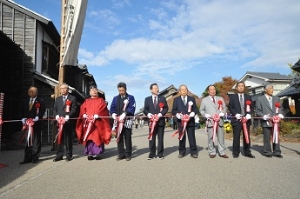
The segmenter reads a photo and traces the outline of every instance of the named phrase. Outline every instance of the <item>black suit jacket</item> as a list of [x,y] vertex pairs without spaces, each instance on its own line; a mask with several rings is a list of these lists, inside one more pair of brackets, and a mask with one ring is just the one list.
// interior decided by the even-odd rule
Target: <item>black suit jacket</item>
[[[45,108],[44,100],[42,98],[36,97],[36,98],[33,105],[31,110],[29,112],[29,107],[30,99],[28,96],[24,101],[23,99],[22,106],[21,117],[24,118],[36,118],[34,117],[38,116],[40,120],[42,118],[44,114],[46,109]],[[37,103],[40,103],[40,106],[38,114],[37,113],[37,109],[36,107]]]
[[[195,100],[195,98],[190,96],[187,96],[187,103],[185,106],[182,100],[181,96],[180,96],[176,98],[175,97],[173,104],[172,111],[172,115],[176,115],[178,113],[186,114],[190,114],[190,112],[188,112],[188,105],[190,101],[194,103],[193,104],[191,108],[191,112],[195,112],[193,113],[197,114],[199,113]],[[195,119],[193,116],[189,121],[187,125],[190,126],[195,126]],[[181,123],[181,120],[178,120],[178,123]]]
[[[161,96],[158,96],[157,105],[158,106],[154,107],[153,100],[152,101],[152,96],[148,96],[150,97],[145,98],[143,114],[144,113],[147,117],[148,113],[155,114],[162,113],[160,114],[165,115],[168,111],[168,105],[166,101],[165,97]],[[163,117],[161,117],[158,122],[157,124],[160,126],[164,126],[165,124],[165,118]],[[164,105],[162,109],[161,111],[159,105],[161,103]]]
[[[239,95],[237,94],[232,94],[234,95],[230,95],[230,100],[228,106],[228,108],[231,114],[234,116],[237,114],[241,114],[241,109],[239,99]],[[244,94],[244,108],[245,114],[252,114],[253,110],[253,103],[250,95]],[[235,118],[232,118],[231,120],[231,124],[234,126],[241,122]],[[246,102],[247,100],[251,101],[250,109],[251,110],[247,112],[246,108],[247,108]],[[247,125],[250,125],[251,121],[252,120],[248,120],[247,123]]]
[[58,115],[61,117],[66,117],[64,116],[69,115],[70,118],[77,117],[77,101],[75,97],[69,94],[66,100],[70,100],[71,102],[70,112],[66,112],[66,106],[64,102],[63,104],[63,100],[62,96],[56,98],[54,106],[54,111],[53,109],[54,118],[57,114]]

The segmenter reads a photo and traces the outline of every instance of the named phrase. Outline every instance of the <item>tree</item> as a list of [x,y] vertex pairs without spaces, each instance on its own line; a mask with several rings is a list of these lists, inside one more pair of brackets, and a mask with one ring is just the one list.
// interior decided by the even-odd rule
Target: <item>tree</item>
[[[226,77],[222,77],[222,81],[218,82],[216,82],[212,85],[215,85],[217,91],[216,95],[218,95],[224,98],[225,102],[228,103],[229,99],[228,95],[226,94],[229,92],[233,92],[234,90],[232,88],[238,81],[230,76],[224,76]],[[206,97],[208,94],[207,90],[206,90],[202,93],[202,97]]]
[[289,68],[290,66],[291,72],[290,76],[294,78],[300,78],[300,73],[292,69],[293,65],[294,64],[288,63]]

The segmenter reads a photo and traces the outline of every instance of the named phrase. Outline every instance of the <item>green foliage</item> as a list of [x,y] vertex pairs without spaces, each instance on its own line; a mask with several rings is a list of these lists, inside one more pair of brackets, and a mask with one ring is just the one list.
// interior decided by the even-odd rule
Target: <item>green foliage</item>
[[293,134],[292,133],[295,128],[296,129],[300,129],[299,125],[299,121],[295,120],[287,121],[281,120],[280,125],[280,131],[281,135]]

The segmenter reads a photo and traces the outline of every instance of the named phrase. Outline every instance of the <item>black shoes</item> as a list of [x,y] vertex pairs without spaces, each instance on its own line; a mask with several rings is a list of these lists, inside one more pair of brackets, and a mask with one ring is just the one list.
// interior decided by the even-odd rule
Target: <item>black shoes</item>
[[131,159],[131,157],[126,157],[126,161],[130,161]]
[[21,161],[23,162],[19,162],[19,164],[26,164],[31,162],[33,161]]
[[239,154],[233,154],[233,158],[238,158],[239,156]]
[[75,158],[71,157],[67,157],[66,160],[68,162],[73,160]]
[[283,158],[284,157],[280,154],[274,154],[272,155],[279,158]]
[[94,160],[94,157],[92,156],[87,156],[87,159],[91,161],[92,160]]
[[53,162],[57,162],[63,160],[63,158],[61,157],[55,157],[57,158],[53,159]]
[[251,158],[255,158],[255,156],[250,153],[246,154],[245,155],[245,156]]
[[183,158],[185,156],[183,154],[179,154],[178,157],[179,158]]
[[198,158],[198,155],[196,154],[191,154],[191,157],[194,158]]
[[125,159],[125,156],[119,156],[115,159],[118,161]]

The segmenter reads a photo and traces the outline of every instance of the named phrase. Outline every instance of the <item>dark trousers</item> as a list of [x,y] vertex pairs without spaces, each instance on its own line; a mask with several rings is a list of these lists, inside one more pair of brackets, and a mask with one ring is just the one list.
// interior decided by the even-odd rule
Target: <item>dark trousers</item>
[[73,141],[72,130],[73,125],[69,123],[65,123],[64,127],[63,128],[63,132],[62,140],[63,138],[62,143],[57,145],[57,151],[56,158],[62,158],[64,154],[64,142],[65,140],[66,150],[66,157],[72,157],[73,155],[72,150],[73,152]]
[[[182,139],[183,140],[179,140],[179,154],[185,155],[186,151],[186,134],[187,134],[189,142],[190,149],[190,153],[191,155],[196,154],[197,156],[197,150],[195,134],[195,126],[192,126],[188,127],[188,126],[186,127],[187,133],[185,133]],[[180,130],[180,125],[178,125],[178,126]],[[179,133],[181,133],[180,131]]]
[[[271,144],[272,140],[270,140],[272,132],[272,127],[263,127],[264,141],[264,154],[267,155],[272,155],[272,151]],[[280,155],[281,153],[280,146],[279,142],[278,144],[273,143],[273,155]]]
[[[124,128],[123,129],[120,135],[119,141],[117,145],[118,149],[119,157],[125,157],[123,156],[130,157],[131,157],[132,151],[132,129]],[[125,145],[126,149],[124,149],[124,138],[125,140]]]
[[[156,125],[156,127],[154,129],[153,135],[151,140],[149,140],[149,148],[150,154],[149,152],[149,157],[154,157],[156,153],[156,135],[158,139],[157,153],[158,157],[163,157],[164,147],[164,140],[163,142],[164,136],[164,125],[162,126]],[[149,133],[150,135],[151,130],[149,127]]]
[[[239,155],[240,151],[240,135],[243,130],[242,123],[236,123],[234,127],[233,125],[233,154],[238,155]],[[242,133],[243,135],[243,148],[245,155],[251,153],[250,146],[251,145],[250,138],[250,125],[247,125],[247,129],[248,133],[249,144],[247,144],[245,138],[244,133]]]
[[28,146],[28,144],[26,141],[25,152],[24,161],[27,162],[35,161],[38,160],[39,157],[41,152],[41,125],[39,124],[35,124],[34,127],[33,145],[34,146]]

